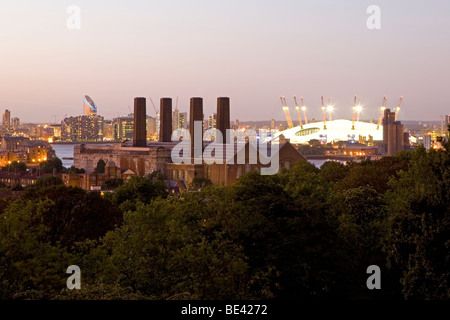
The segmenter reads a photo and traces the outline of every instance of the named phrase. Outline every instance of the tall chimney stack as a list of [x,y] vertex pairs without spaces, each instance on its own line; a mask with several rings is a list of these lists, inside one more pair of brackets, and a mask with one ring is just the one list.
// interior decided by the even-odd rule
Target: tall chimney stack
[[189,124],[191,139],[191,158],[195,159],[196,158],[201,158],[203,150],[202,151],[203,139],[203,123],[197,127],[200,130],[194,134],[195,125],[193,124],[197,121],[203,122],[203,99],[199,97],[192,97],[190,100],[190,115]]
[[227,130],[230,129],[230,99],[227,97],[220,97],[218,98],[217,99],[217,116],[216,129],[218,129],[222,134],[223,139],[222,143],[228,143],[229,138],[227,135]]
[[146,97],[135,97],[134,100],[134,119],[133,142],[133,147],[146,147]]
[[160,142],[169,142],[171,141],[172,129],[172,99],[170,98],[161,98],[160,101]]

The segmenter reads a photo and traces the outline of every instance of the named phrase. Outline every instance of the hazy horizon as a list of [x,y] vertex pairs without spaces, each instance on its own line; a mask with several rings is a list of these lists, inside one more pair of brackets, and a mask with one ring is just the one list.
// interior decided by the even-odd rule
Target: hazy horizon
[[[450,113],[445,90],[450,81],[450,42],[449,2],[405,1],[333,1],[329,0],[309,1],[284,0],[280,1],[232,0],[224,1],[202,0],[130,1],[17,1],[3,0],[0,6],[0,24],[2,84],[0,88],[0,110],[9,109],[12,117],[19,117],[22,122],[46,122],[82,114],[83,96],[88,94],[98,106],[98,113],[109,119],[132,112],[134,96],[152,97],[158,109],[160,97],[172,97],[174,107],[178,96],[178,109],[189,112],[189,97],[203,96],[205,117],[216,111],[216,97],[227,96],[231,101],[231,118],[243,121],[284,119],[279,96],[287,96],[294,124],[297,120],[292,95],[304,96],[309,118],[321,119],[320,97],[332,98],[336,109],[332,118],[351,119],[354,94],[361,97],[364,108],[360,119],[377,119],[383,96],[388,96],[388,107],[395,108],[401,95],[404,99],[398,120],[439,120],[440,115]],[[369,30],[366,25],[368,6],[373,4],[381,7],[381,30]],[[66,11],[69,5],[78,5],[81,11],[81,30],[69,30],[65,25],[70,15]],[[154,110],[148,98],[146,114],[154,116]]]

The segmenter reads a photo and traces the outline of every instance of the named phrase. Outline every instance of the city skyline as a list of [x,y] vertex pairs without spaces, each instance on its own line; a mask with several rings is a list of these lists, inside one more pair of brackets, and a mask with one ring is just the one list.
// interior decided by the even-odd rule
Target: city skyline
[[[235,107],[231,119],[252,120],[284,119],[278,96],[285,95],[294,112],[293,94],[304,97],[309,117],[320,119],[320,96],[331,97],[336,104],[334,118],[350,119],[352,115],[352,97],[357,94],[365,105],[360,118],[377,119],[383,96],[388,96],[388,107],[393,108],[401,95],[405,97],[399,120],[439,120],[440,115],[448,114],[445,92],[450,70],[447,58],[450,54],[450,44],[446,40],[450,34],[450,23],[446,17],[450,3],[431,4],[424,1],[376,1],[381,10],[381,30],[369,30],[365,24],[369,16],[366,11],[372,1],[349,1],[342,3],[327,1],[285,1],[226,1],[158,1],[123,3],[117,1],[77,2],[81,13],[81,30],[69,30],[66,26],[68,2],[43,1],[38,4],[28,1],[4,1],[0,6],[0,33],[4,46],[1,68],[5,80],[0,89],[0,106],[26,122],[46,122],[82,113],[82,97],[87,94],[93,98],[103,116],[108,120],[126,114],[134,96],[152,97],[155,102],[162,97],[179,98],[179,110],[188,111],[190,97],[204,96],[205,116],[214,112],[216,96],[228,96]],[[147,114],[154,116],[150,107]]]

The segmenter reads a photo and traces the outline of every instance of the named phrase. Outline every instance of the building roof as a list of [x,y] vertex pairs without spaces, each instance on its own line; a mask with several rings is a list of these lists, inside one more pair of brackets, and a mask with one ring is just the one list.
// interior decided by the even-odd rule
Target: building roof
[[353,123],[351,120],[339,119],[341,120],[326,121],[326,128],[325,130],[323,122],[316,122],[304,124],[303,127],[299,126],[282,131],[276,134],[272,137],[267,137],[267,141],[274,140],[278,142],[280,135],[284,135],[286,139],[289,139],[291,143],[300,144],[308,143],[309,141],[314,139],[326,142],[345,141],[354,140],[358,141],[360,135],[364,137],[372,136],[374,141],[379,141],[383,140],[383,125],[378,126],[376,123],[371,123],[359,121],[354,124],[355,129],[352,129]]
[[187,189],[185,182],[183,181],[185,180],[164,180],[164,182],[169,190],[169,192],[175,193],[177,194],[182,193],[180,192]]
[[106,165],[106,167],[116,167],[116,163],[114,161],[110,160],[109,160]]

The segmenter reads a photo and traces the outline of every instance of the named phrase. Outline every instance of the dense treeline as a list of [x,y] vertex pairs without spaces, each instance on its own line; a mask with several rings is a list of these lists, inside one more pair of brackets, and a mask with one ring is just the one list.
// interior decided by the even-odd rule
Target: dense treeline
[[[203,183],[192,192],[185,192],[178,196],[169,196],[163,183],[154,177],[133,179],[105,195],[64,186],[60,180],[53,177],[43,179],[37,184],[0,201],[0,299],[303,299],[345,298],[354,299],[448,299],[450,295],[450,152],[443,150],[426,151],[421,147],[413,152],[406,152],[379,160],[345,165],[329,161],[319,169],[304,161],[271,177],[252,173],[242,176],[236,185],[229,187],[208,186]],[[82,275],[82,289],[70,291],[66,287],[68,265],[79,265]],[[382,290],[367,290],[368,265],[377,265],[381,268]]]

